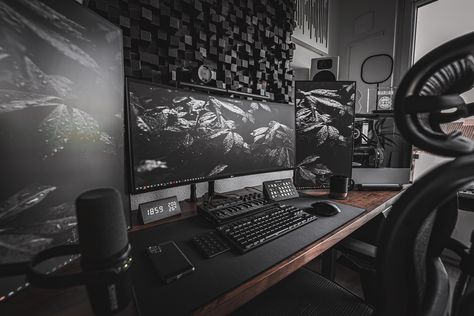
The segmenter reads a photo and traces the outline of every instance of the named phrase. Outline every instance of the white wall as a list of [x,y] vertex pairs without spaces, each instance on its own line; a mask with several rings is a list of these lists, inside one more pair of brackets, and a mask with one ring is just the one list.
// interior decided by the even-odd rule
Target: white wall
[[[337,6],[337,12],[333,13],[333,17],[335,30],[331,35],[330,42],[334,46],[330,47],[330,54],[340,56],[340,69],[339,76],[340,80],[353,80],[357,82],[357,88],[362,95],[360,102],[364,112],[367,112],[367,94],[368,88],[375,88],[375,85],[367,85],[362,81],[360,76],[362,63],[367,57],[377,54],[387,54],[393,57],[394,51],[395,19],[396,17],[396,0],[331,0]],[[380,86],[392,86],[392,81],[389,79]]]
[[[450,40],[470,32],[474,31],[474,0],[439,0],[419,8],[417,18],[414,59],[416,61],[434,48]],[[474,89],[462,95],[469,102],[474,102]]]
[[298,68],[304,68],[309,70],[311,66],[311,59],[320,57],[323,56],[319,54],[298,44],[295,44],[295,47],[293,61],[291,62],[291,66],[293,69]]
[[[417,60],[436,47],[452,39],[467,33],[474,31],[474,0],[439,0],[419,8],[417,18],[414,59]],[[457,225],[452,237],[469,244],[470,233],[474,228],[474,214],[470,212],[460,212]],[[435,167],[446,160],[442,158],[424,153],[415,163],[415,180],[424,172]],[[474,89],[462,95],[469,102],[474,102]]]
[[338,35],[339,7],[339,0],[330,0],[329,7],[329,29],[328,50],[328,54],[320,54],[315,52],[300,45],[295,43],[295,48],[293,61],[291,62],[291,66],[294,70],[295,76],[295,80],[308,80],[310,77],[311,59],[320,57],[325,56],[337,56]]
[[290,67],[293,68],[294,74],[294,80],[308,80],[310,76],[311,59],[321,57],[322,55],[315,52],[300,45],[295,43],[295,48],[293,57],[293,61],[291,62]]

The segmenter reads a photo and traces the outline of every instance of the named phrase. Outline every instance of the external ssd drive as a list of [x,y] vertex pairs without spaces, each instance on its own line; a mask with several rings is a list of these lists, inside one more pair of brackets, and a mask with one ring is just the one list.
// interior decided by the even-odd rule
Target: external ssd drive
[[159,244],[146,247],[146,251],[161,280],[167,284],[179,279],[183,276],[194,271],[195,269],[191,262],[173,241],[168,241]]

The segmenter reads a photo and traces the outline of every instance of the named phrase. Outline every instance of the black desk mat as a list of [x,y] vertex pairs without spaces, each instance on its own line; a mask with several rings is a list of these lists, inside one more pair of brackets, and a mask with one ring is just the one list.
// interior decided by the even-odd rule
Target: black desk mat
[[[338,228],[363,213],[363,209],[352,207],[347,205],[339,204],[342,212],[332,217],[320,217],[315,221],[262,246],[242,255],[235,250],[230,251],[210,259],[204,259],[191,242],[192,237],[213,229],[212,225],[199,216],[172,223],[157,226],[130,234],[130,240],[133,250],[134,259],[132,270],[133,279],[137,308],[141,315],[186,315],[249,280]],[[168,285],[162,284],[145,253],[145,246],[158,243],[173,239],[195,266],[196,271]],[[314,197],[304,197],[282,202],[282,204],[293,205],[303,208],[307,207],[316,200],[322,200]]]

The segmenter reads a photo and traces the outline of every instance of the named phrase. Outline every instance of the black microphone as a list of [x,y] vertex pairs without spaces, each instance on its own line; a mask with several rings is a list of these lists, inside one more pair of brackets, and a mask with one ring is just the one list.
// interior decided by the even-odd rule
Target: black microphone
[[[27,279],[34,286],[46,288],[58,288],[85,285],[93,311],[97,315],[114,315],[129,305],[132,296],[131,275],[130,269],[131,261],[131,247],[128,241],[126,222],[120,195],[115,189],[108,188],[94,190],[83,193],[76,199],[76,209],[78,225],[79,244],[73,244],[61,245],[44,250],[35,255],[31,261],[5,266],[4,272],[10,274],[17,274],[26,273]],[[81,254],[80,264],[83,271],[67,274],[44,273],[34,268],[40,264],[52,258]],[[0,276],[3,268],[0,265]]]
[[115,189],[98,189],[83,193],[76,199],[76,209],[78,225],[79,243],[81,255],[80,263],[84,273],[92,273],[112,270],[117,276],[113,278],[100,278],[100,273],[95,283],[86,283],[88,295],[95,314],[100,315],[112,315],[124,309],[129,303],[131,299],[131,277],[129,267],[131,262],[130,251],[130,245],[128,241],[127,230],[120,194]]

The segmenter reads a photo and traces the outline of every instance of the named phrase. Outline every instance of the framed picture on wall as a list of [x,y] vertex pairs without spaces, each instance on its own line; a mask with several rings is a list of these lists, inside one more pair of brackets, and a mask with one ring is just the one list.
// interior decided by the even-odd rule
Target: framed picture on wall
[[352,169],[354,112],[356,89],[356,83],[352,81],[320,82],[307,81],[295,81],[296,114],[296,164],[294,174],[295,185],[299,189],[327,188],[329,184],[329,177],[334,174],[351,177]]
[[296,0],[295,21],[296,25],[293,31],[292,40],[296,43],[319,54],[327,54],[329,46],[328,39],[329,41],[329,0]]

